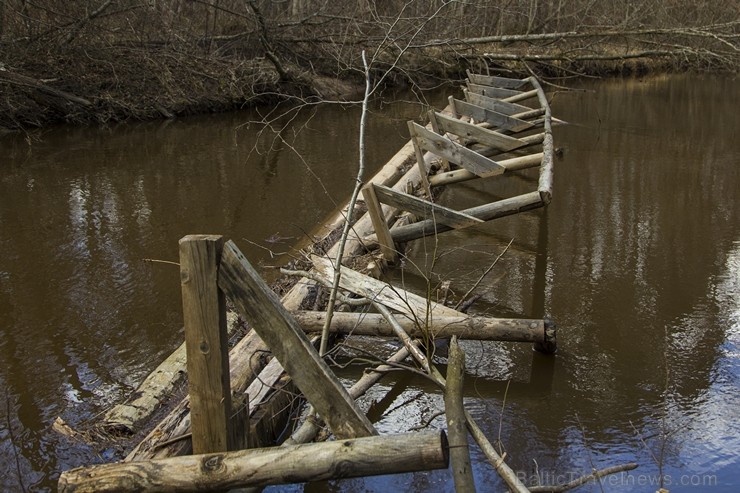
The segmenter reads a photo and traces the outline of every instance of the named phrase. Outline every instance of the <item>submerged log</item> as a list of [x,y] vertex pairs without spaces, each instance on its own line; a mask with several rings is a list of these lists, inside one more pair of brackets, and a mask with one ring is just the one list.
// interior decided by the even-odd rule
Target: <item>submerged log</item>
[[[396,316],[395,319],[409,336],[416,338],[447,338],[457,335],[460,339],[520,342],[529,342],[533,343],[555,341],[555,331],[548,331],[545,321],[541,319],[508,319],[460,315],[458,316],[436,316],[431,319],[428,326],[419,326],[418,321],[406,316]],[[374,313],[354,313],[338,312],[333,315],[330,331],[338,334],[389,337],[398,335],[382,315]],[[292,313],[296,320],[306,332],[320,332],[326,320],[326,313],[318,311],[297,311]]]
[[432,431],[426,432],[379,436],[311,444],[179,457],[141,462],[105,464],[74,469],[61,474],[58,485],[60,493],[112,492],[125,491],[194,492],[224,490],[241,487],[259,487],[271,485],[409,472],[446,468],[448,464],[448,446],[445,432]]

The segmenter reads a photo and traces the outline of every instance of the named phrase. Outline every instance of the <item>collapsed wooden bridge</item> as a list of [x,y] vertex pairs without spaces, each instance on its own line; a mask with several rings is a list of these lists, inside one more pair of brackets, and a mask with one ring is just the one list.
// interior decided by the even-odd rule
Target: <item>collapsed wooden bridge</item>
[[[533,343],[537,350],[551,355],[556,349],[555,325],[544,319],[506,319],[470,316],[337,263],[339,243],[309,255],[311,266],[290,273],[300,279],[278,300],[232,241],[225,242],[220,236],[192,235],[179,241],[186,343],[141,385],[136,398],[108,412],[104,424],[109,431],[134,432],[170,392],[178,369],[187,362],[189,393],[120,463],[88,466],[61,473],[59,491],[203,491],[447,467],[451,455],[457,491],[470,491],[473,487],[467,445],[467,428],[512,491],[528,491],[488,441],[462,405],[461,384],[465,357],[457,344],[457,338]],[[553,156],[552,118],[546,95],[536,78],[510,79],[469,73],[463,100],[450,97],[448,107],[442,112],[430,111],[427,127],[409,121],[411,140],[362,189],[367,212],[354,223],[340,260],[362,258],[378,268],[368,269],[376,274],[399,259],[403,244],[422,237],[481,224],[486,221],[546,206],[552,198]],[[379,436],[355,401],[390,368],[409,358],[444,389],[449,438],[442,431]],[[348,390],[340,384],[317,350],[320,336],[306,337],[320,331],[399,338],[404,346],[383,365],[370,370]],[[435,199],[439,188],[466,180],[489,178],[532,167],[540,167],[536,191],[462,210],[441,206]],[[356,307],[355,311],[338,313],[310,310],[318,286],[331,286],[337,276],[341,292],[338,302]],[[279,449],[274,447],[277,432],[299,407],[292,396],[299,391],[312,407],[307,417]],[[253,329],[228,352],[227,297]],[[435,367],[422,349],[438,338],[452,338],[446,379]],[[350,211],[343,210],[330,222],[317,242],[330,243],[330,232],[339,229]],[[341,441],[307,445],[325,425]]]

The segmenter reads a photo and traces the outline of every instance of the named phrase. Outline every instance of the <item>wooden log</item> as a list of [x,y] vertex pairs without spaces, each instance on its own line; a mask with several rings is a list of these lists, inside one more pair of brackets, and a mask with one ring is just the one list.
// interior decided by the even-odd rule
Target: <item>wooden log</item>
[[107,411],[102,425],[106,432],[121,435],[133,435],[136,431],[136,427],[150,416],[167,399],[171,397],[176,385],[184,376],[186,372],[186,348],[184,343],[176,350],[151,373],[137,388],[130,401],[119,404]]
[[467,87],[469,91],[492,98],[502,99],[504,98],[520,96],[523,92],[515,90],[497,87],[480,85],[467,81]]
[[179,457],[142,462],[106,464],[79,468],[61,473],[58,484],[60,493],[115,492],[126,491],[197,492],[225,490],[242,487],[261,487],[271,485],[400,473],[447,468],[449,461],[446,434],[440,431],[423,432],[369,437],[291,446]]
[[[439,316],[465,316],[460,312],[415,294],[362,274],[345,267],[341,271],[340,287],[354,293],[382,304],[407,316],[412,319],[423,322]],[[323,257],[312,256],[311,260],[317,274],[326,280],[332,280],[334,275],[334,267],[331,261]]]
[[477,122],[486,122],[500,131],[506,130],[514,133],[529,129],[534,127],[534,123],[527,121],[508,115],[480,107],[465,101],[455,99],[455,107],[458,112],[473,119]]
[[413,122],[410,122],[410,127],[414,128],[415,137],[419,147],[424,150],[428,151],[469,170],[477,175],[485,174],[487,176],[504,173],[504,169],[498,163],[467,148],[447,138],[430,131]]
[[[450,171],[431,176],[429,180],[431,186],[439,186],[466,181],[478,178],[485,178],[485,176],[478,176],[471,172],[465,169],[459,169]],[[544,156],[543,152],[529,155],[522,156],[505,160],[497,161],[500,165],[504,167],[507,172],[531,168],[541,164]]]
[[[134,447],[126,457],[124,461],[139,461],[193,453],[190,437],[190,398],[186,396],[147,434],[145,438]],[[232,391],[232,395],[244,394],[250,381],[261,371],[269,359],[266,354],[267,348],[264,343],[254,331],[250,331],[234,348],[230,354],[230,384]],[[254,409],[250,409],[250,415],[254,414]]]
[[231,395],[229,381],[228,340],[226,322],[225,295],[218,289],[217,278],[223,247],[223,238],[216,235],[188,235],[179,241],[181,283],[187,359],[188,381],[190,400],[193,449],[195,453],[219,452],[229,450],[229,416],[231,412]]
[[[538,95],[538,91],[535,89],[529,91],[523,92],[520,94],[504,98],[501,100],[506,102],[515,103],[539,96]],[[533,77],[529,79],[534,79]]]
[[469,70],[466,70],[467,78],[473,83],[481,85],[493,86],[511,89],[518,89],[529,83],[528,79],[520,79],[508,78],[497,76],[491,76],[473,73]]
[[449,437],[450,457],[456,493],[462,493],[475,492],[475,483],[473,478],[463,401],[463,377],[465,365],[465,355],[457,342],[457,338],[453,337],[450,344],[446,383],[444,394],[445,412]]
[[538,189],[544,203],[549,204],[552,198],[552,192],[554,168],[554,148],[552,131],[551,110],[543,89],[535,77],[531,77],[531,82],[538,92],[538,97],[541,106],[545,108],[544,130],[545,136],[542,145],[544,155],[540,170]]
[[[506,483],[510,491],[517,493],[529,493],[528,489],[521,481],[517,475],[504,461],[504,457],[500,456],[475,421],[470,413],[464,409],[464,413],[468,429],[483,453],[485,454],[489,462],[495,469],[499,475]],[[431,376],[441,386],[446,387],[447,383],[445,379],[436,367],[432,366],[432,371]]]
[[430,110],[430,119],[434,120],[441,133],[445,132],[486,145],[493,147],[501,151],[508,151],[525,146],[525,142],[519,139],[491,130],[443,115]]
[[35,79],[3,69],[0,72],[0,80],[16,85],[28,87],[34,89],[51,96],[86,107],[90,107],[93,103],[86,99],[51,87]]
[[[374,190],[374,194],[378,201],[406,211],[412,212],[419,217],[433,219],[443,224],[456,228],[463,228],[474,225],[484,223],[479,219],[440,205],[419,198],[408,194],[396,191],[380,185],[369,185]],[[388,230],[388,237],[390,240],[390,233]]]
[[372,425],[318,354],[299,326],[232,241],[225,244],[218,276],[219,287],[226,293],[237,309],[251,324],[307,399],[324,418],[335,435],[340,438],[351,438],[377,434]]
[[[472,208],[462,211],[469,215],[488,221],[502,217],[542,207],[546,205],[542,199],[539,192],[533,192]],[[452,228],[428,220],[401,226],[391,229],[391,234],[395,243],[403,243],[426,236],[451,230]],[[368,248],[377,247],[377,241],[374,235],[369,235],[364,238],[365,244]]]
[[[555,336],[553,331],[548,332],[544,319],[511,319],[469,316],[435,316],[427,326],[421,326],[414,320],[407,317],[395,317],[397,321],[408,335],[415,338],[448,338],[454,336],[467,340],[484,340],[534,343],[551,341]],[[374,313],[352,313],[338,312],[333,315],[330,332],[346,335],[354,335],[388,337],[394,337],[396,333],[382,315]],[[320,332],[325,322],[326,314],[320,311],[296,311],[291,314],[307,333]]]

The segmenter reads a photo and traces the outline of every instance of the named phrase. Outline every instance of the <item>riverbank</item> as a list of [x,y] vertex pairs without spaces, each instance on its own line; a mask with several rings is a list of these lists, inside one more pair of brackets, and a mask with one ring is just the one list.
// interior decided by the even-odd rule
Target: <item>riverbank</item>
[[509,13],[481,5],[452,5],[437,8],[418,1],[383,13],[367,5],[363,11],[341,2],[315,10],[305,5],[285,11],[279,6],[260,2],[178,5],[159,4],[123,6],[117,11],[109,0],[98,6],[72,5],[63,22],[44,1],[35,6],[9,1],[0,10],[0,132],[43,127],[55,123],[92,124],[149,120],[226,111],[282,101],[307,102],[356,99],[363,86],[361,52],[366,52],[376,82],[382,87],[414,86],[423,89],[463,77],[467,69],[523,78],[533,73],[546,79],[684,71],[738,71],[740,56],[738,32],[740,21],[718,24],[716,19],[728,18],[719,5],[683,19],[665,13],[648,18],[634,13],[616,22],[612,13],[599,7],[556,13],[530,9],[523,24],[513,4]]

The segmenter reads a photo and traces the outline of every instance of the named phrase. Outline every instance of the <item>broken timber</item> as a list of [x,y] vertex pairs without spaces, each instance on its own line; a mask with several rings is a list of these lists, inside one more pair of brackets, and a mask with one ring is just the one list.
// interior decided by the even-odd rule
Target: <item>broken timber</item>
[[[356,222],[345,251],[350,256],[360,254],[366,246],[381,246],[387,252],[396,252],[395,243],[404,243],[423,236],[477,224],[510,214],[546,206],[551,200],[553,165],[552,119],[546,97],[535,78],[517,80],[469,74],[470,81],[464,102],[452,98],[446,113],[432,112],[430,126],[426,128],[411,122],[412,139],[367,186],[365,197],[370,212]],[[402,293],[396,287],[365,287],[366,279],[362,279],[360,290],[355,284],[343,284],[344,288],[370,298],[386,307],[399,312],[392,317],[404,331],[415,337],[414,326],[442,334],[448,326],[450,336],[459,329],[461,338],[470,337],[480,323],[489,330],[492,339],[550,343],[542,346],[554,349],[554,327],[541,320],[484,320],[468,317],[442,305],[436,305],[424,299],[410,309],[406,293],[393,300],[389,292]],[[433,202],[431,188],[467,179],[479,179],[506,176],[507,172],[538,165],[540,174],[536,191],[460,211]],[[168,441],[181,437],[189,431],[188,403],[186,399],[168,418],[172,424],[166,433],[156,429],[127,460],[135,460],[154,456],[166,457],[173,452]],[[243,393],[251,377],[244,376],[258,371],[266,363],[253,364],[255,355],[275,345],[251,333],[230,354],[232,392]],[[274,390],[286,382],[282,366],[275,358],[249,388],[250,412],[255,427],[253,407],[268,409],[273,398],[282,392]],[[282,298],[282,305],[300,319],[298,308],[315,284],[313,280],[303,279]],[[427,219],[410,225],[396,219],[403,210]],[[316,257],[314,268],[330,275],[331,261],[324,262]],[[540,107],[532,108],[519,103],[537,97]],[[542,144],[541,151],[520,156],[521,151]],[[438,174],[428,175],[434,161],[442,162]],[[421,198],[406,193],[414,188],[424,190],[425,196]],[[417,164],[404,174],[405,163],[414,159]],[[330,258],[336,255],[336,245],[325,254]],[[342,269],[342,278],[352,277],[351,271]],[[385,239],[379,241],[380,229],[386,229]],[[479,88],[491,84],[505,90]],[[180,447],[176,453],[187,453],[187,447]],[[279,318],[292,320],[285,312]],[[290,330],[296,334],[297,323]],[[237,392],[234,381],[240,381]],[[309,346],[301,344],[309,354]]]
[[[468,89],[465,93],[467,102],[450,97],[450,116],[431,111],[429,115],[434,132],[412,122],[408,122],[418,161],[421,149],[433,154],[443,163],[441,174],[428,177],[423,183],[426,188],[479,178],[495,177],[511,171],[539,166],[538,189],[533,192],[459,211],[437,205],[419,198],[405,199],[402,192],[380,195],[378,187],[373,187],[374,193],[366,194],[369,212],[373,217],[376,233],[365,236],[364,241],[370,246],[379,245],[387,261],[393,261],[397,256],[396,243],[405,243],[422,237],[469,226],[482,222],[546,206],[550,202],[552,194],[553,158],[552,116],[548,101],[538,81],[533,77],[506,84],[520,88],[526,85],[534,87],[529,91],[520,91],[509,88],[490,88],[485,84],[505,79],[481,77],[469,73]],[[422,221],[390,228],[378,212],[383,202],[417,214],[423,212]],[[496,160],[490,156],[528,147],[537,144],[542,144],[541,152]],[[536,96],[540,108],[533,108],[516,103]],[[493,151],[481,153],[467,147],[471,143],[482,144]],[[522,136],[517,134],[534,129],[537,134]],[[459,169],[447,170],[449,164],[457,165]],[[544,116],[535,122],[527,119]]]

